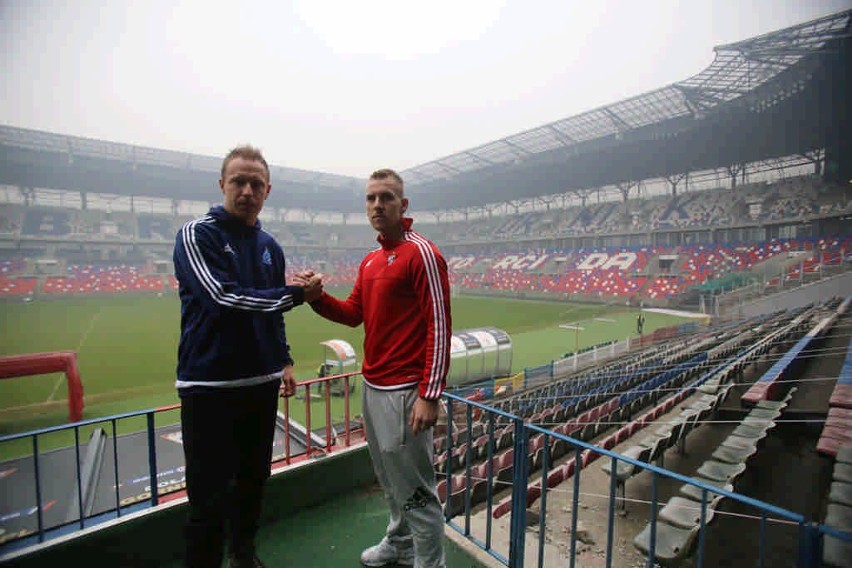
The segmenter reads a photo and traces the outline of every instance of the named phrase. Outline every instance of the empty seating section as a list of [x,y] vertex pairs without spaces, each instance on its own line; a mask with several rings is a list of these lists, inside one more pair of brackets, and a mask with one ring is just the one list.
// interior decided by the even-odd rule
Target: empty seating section
[[[832,469],[832,476],[826,511],[823,521],[824,525],[838,531],[852,533],[852,441],[846,441],[837,448]],[[830,568],[844,568],[849,566],[849,560],[852,556],[852,542],[842,540],[830,534],[824,534],[822,546],[823,556],[823,566]]]
[[[695,338],[667,343],[562,380],[557,380],[505,399],[489,402],[497,409],[519,416],[527,422],[549,428],[556,433],[589,442],[608,449],[628,440],[695,392],[699,395],[679,420],[655,430],[636,443],[630,453],[645,461],[661,461],[667,448],[677,447],[683,452],[688,434],[718,408],[728,395],[733,377],[739,376],[743,368],[758,358],[777,341],[787,339],[795,326],[798,309],[770,317],[756,318],[749,325],[722,327]],[[436,442],[436,470],[453,475],[451,498],[460,500],[466,486],[456,481],[466,472],[467,459],[480,474],[489,445],[495,464],[491,481],[495,493],[502,488],[501,482],[512,480],[513,461],[505,456],[514,449],[513,426],[502,418],[496,420],[493,434],[482,426],[471,435],[467,430],[454,431],[451,445],[444,436]],[[547,442],[550,461],[546,482],[552,488],[600,457],[595,451],[583,451],[577,460],[568,442],[551,437]],[[527,461],[533,472],[542,466],[545,440],[539,435],[530,438]],[[617,473],[619,494],[623,496],[625,482],[636,471],[624,465]],[[529,484],[526,501],[531,504],[542,494],[541,480]],[[505,498],[494,506],[494,517],[509,512],[512,498]],[[442,496],[447,494],[446,477],[441,483]],[[488,479],[473,479],[478,483],[488,484]],[[455,512],[460,502],[453,501],[452,507]],[[476,496],[484,490],[478,487]]]
[[[691,432],[710,419],[729,396],[747,366],[762,361],[781,345],[785,349],[778,361],[791,361],[785,356],[801,352],[800,343],[830,329],[834,314],[841,313],[848,301],[831,300],[821,305],[795,309],[716,328],[676,345],[657,346],[562,381],[556,381],[489,404],[559,434],[595,444],[607,450],[629,440],[623,455],[639,462],[662,464],[669,449],[683,453]],[[438,489],[452,516],[517,482],[513,423],[497,418],[491,431],[481,421],[454,433],[452,445],[446,437],[436,442],[438,470],[449,473]],[[708,450],[706,459],[689,474],[696,481],[731,492],[764,443],[798,388],[780,383],[771,393],[776,400],[764,398],[753,401],[738,425],[718,445]],[[715,521],[725,496],[687,483],[657,511],[655,561],[667,566],[690,555],[701,527]],[[528,434],[526,463],[531,473],[542,468],[547,454],[548,470],[526,487],[526,507],[532,506],[546,488],[555,488],[601,456],[592,449],[578,451],[570,442],[536,433]],[[835,468],[832,497],[825,524],[848,531],[849,511],[838,507],[852,507],[852,484],[852,465]],[[625,503],[628,480],[643,470],[630,462],[606,460],[600,468],[615,479],[617,505]],[[839,566],[832,558],[848,559],[848,544],[826,535],[824,552],[827,566]],[[650,552],[651,522],[634,537],[634,546],[646,554]],[[511,510],[511,496],[495,502],[491,515],[499,518]],[[691,398],[673,419],[658,425],[657,420]],[[851,418],[852,409],[837,407],[830,411],[838,417]],[[837,447],[852,445],[852,438],[841,439]]]
[[[769,184],[763,183],[741,186],[735,191],[723,188],[614,201],[550,207],[546,210],[521,212],[508,206],[485,217],[430,224],[422,219],[418,228],[427,235],[440,236],[439,244],[498,241],[511,242],[521,238],[543,238],[578,235],[593,235],[692,227],[725,227],[745,223],[807,218],[816,215],[833,215],[851,210],[842,185],[827,184],[817,176],[800,176]],[[0,214],[0,233],[22,233],[26,235],[44,235],[85,234],[100,230],[100,220],[113,214],[99,209],[85,209],[76,221],[62,218],[62,209],[40,205],[3,204]],[[265,228],[289,245],[319,245],[331,243],[354,247],[371,246],[374,240],[363,225],[326,224],[292,220],[264,219]],[[142,212],[130,213],[138,217],[138,237],[147,240],[171,239],[180,222],[176,216],[154,214],[143,206]]]
[[[532,294],[581,296],[590,299],[601,297],[640,297],[663,300],[678,297],[695,286],[732,275],[745,282],[760,264],[771,260],[788,268],[788,279],[800,280],[799,271],[809,275],[819,273],[825,266],[839,266],[844,250],[852,250],[852,238],[773,240],[761,243],[739,243],[669,247],[659,246],[564,250],[524,250],[448,256],[452,283],[463,289],[481,289],[501,291],[524,291]],[[678,258],[670,268],[661,269],[654,260],[662,255]]]
[[[788,355],[802,339],[828,328],[825,315],[839,303],[833,300],[823,305],[793,309],[712,328],[693,337],[655,346],[564,379],[550,380],[510,397],[486,401],[490,406],[552,431],[608,450],[628,441],[622,454],[641,463],[663,465],[667,451],[685,452],[691,433],[713,417],[743,377],[745,367],[765,360],[768,354],[782,346]],[[515,425],[505,417],[495,416],[490,427],[486,414],[470,422],[457,412],[450,428],[453,436],[436,436],[436,466],[439,476],[439,496],[452,517],[485,500],[488,495],[503,497],[493,502],[491,514],[498,518],[510,512],[513,498],[497,494],[516,483]],[[740,422],[718,446],[706,450],[707,458],[688,475],[711,486],[732,492],[738,478],[746,471],[797,390],[794,386],[785,393],[778,390],[776,400],[756,400]],[[665,566],[689,556],[702,524],[702,501],[705,497],[703,525],[716,521],[723,496],[686,483],[658,511],[654,560]],[[525,460],[530,473],[542,473],[526,487],[526,507],[532,506],[546,488],[558,487],[601,456],[592,449],[578,451],[570,442],[528,430]],[[629,480],[644,470],[627,462],[605,459],[600,468],[615,479],[617,506],[625,506]],[[648,554],[651,535],[650,524],[635,536],[634,546]],[[834,492],[852,501],[852,492],[837,486]],[[681,407],[677,415],[662,425],[659,418]],[[842,513],[832,507],[832,519]],[[838,415],[848,409],[837,408]]]
[[[777,397],[778,393],[784,388],[784,380],[793,374],[801,364],[803,359],[808,356],[808,349],[814,349],[822,335],[830,329],[837,316],[837,312],[823,318],[809,331],[788,351],[765,372],[742,396],[742,402],[747,405],[753,405],[762,400],[771,400]],[[803,316],[800,320],[800,326],[809,326],[809,320]]]
[[816,448],[822,455],[835,456],[841,447],[847,445],[852,446],[852,340],[850,340],[844,360],[836,383],[830,397],[828,414]]
[[[664,304],[679,299],[696,286],[734,274],[743,281],[763,263],[770,261],[783,266],[785,274],[768,278],[780,285],[822,276],[828,268],[842,266],[852,245],[852,237],[773,239],[769,241],[679,245],[646,245],[565,249],[545,249],[535,245],[518,249],[517,237],[546,237],[548,230],[568,232],[580,226],[577,234],[599,233],[638,228],[653,211],[657,226],[702,223],[714,216],[710,213],[731,200],[716,192],[696,192],[669,198],[658,197],[627,203],[601,203],[573,209],[532,212],[460,223],[458,230],[478,237],[482,250],[467,254],[448,254],[451,282],[459,288],[588,300],[611,298],[641,300]],[[64,239],[74,243],[96,240],[125,240],[149,246],[172,242],[179,226],[191,216],[161,213],[99,210],[5,204],[0,212],[0,233],[47,240]],[[264,228],[281,240],[290,259],[294,249],[303,254],[299,246],[349,247],[354,252],[336,260],[325,251],[306,255],[298,265],[314,267],[327,263],[334,268],[326,271],[330,285],[352,285],[363,250],[375,246],[373,234],[363,225],[336,225],[276,220],[264,221]],[[421,224],[418,229],[442,246],[453,241],[455,223]],[[2,281],[0,293],[15,294],[32,283]],[[836,210],[837,191],[825,192],[826,210]],[[71,256],[65,260],[83,265],[87,259]],[[763,275],[782,274],[761,268]]]
[[0,261],[0,296],[26,296],[33,293],[37,284],[37,278],[21,276],[19,275],[24,271],[25,263],[22,259],[15,259],[13,260],[4,260]]
[[769,184],[763,182],[740,186],[735,190],[720,188],[617,202],[589,203],[573,205],[566,208],[516,214],[508,206],[502,214],[486,218],[440,223],[438,231],[450,242],[467,242],[481,240],[511,240],[523,237],[542,236],[546,237],[597,234],[629,230],[638,231],[693,227],[723,227],[738,224],[806,218],[815,215],[828,215],[850,210],[850,203],[845,194],[843,186],[826,184],[819,176],[799,176]]
[[[779,417],[796,390],[792,388],[783,399],[776,404],[759,405],[754,407],[737,427],[731,433],[696,470],[691,477],[697,481],[729,491],[733,490],[737,478],[746,471],[749,459],[757,453],[761,441],[775,425],[775,419]],[[655,527],[656,539],[654,550],[655,559],[659,564],[668,565],[683,559],[691,553],[691,548],[702,522],[702,501],[704,501],[704,526],[713,520],[714,512],[724,497],[709,490],[704,499],[702,489],[695,485],[685,484],[680,487],[679,495],[672,497],[659,511]],[[645,554],[650,554],[652,521],[634,538],[634,545]],[[687,421],[698,414],[711,411],[699,403],[682,411],[683,421]],[[728,389],[723,389],[718,395],[703,402],[712,408]]]
[[829,407],[836,407],[846,409],[852,409],[852,341],[850,341],[847,352],[841,371],[829,402]]
[[63,277],[51,276],[45,279],[42,291],[47,294],[79,294],[99,292],[163,291],[164,289],[163,277],[159,275],[149,275],[143,274],[142,269],[135,267],[103,267],[81,266],[72,265],[67,268],[67,275]]

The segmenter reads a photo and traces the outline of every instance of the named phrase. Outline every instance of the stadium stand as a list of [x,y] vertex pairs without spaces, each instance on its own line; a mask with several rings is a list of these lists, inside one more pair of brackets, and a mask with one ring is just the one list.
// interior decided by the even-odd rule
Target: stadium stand
[[67,268],[67,276],[50,276],[45,279],[42,291],[46,294],[81,294],[105,292],[111,293],[130,292],[159,292],[164,289],[162,276],[153,275],[144,275],[137,267],[103,267],[81,266],[72,265]]
[[[799,286],[847,270],[852,246],[848,176],[829,172],[848,172],[848,164],[825,156],[844,155],[845,146],[828,148],[821,118],[842,112],[809,112],[827,100],[848,100],[813,77],[832,77],[848,48],[849,12],[805,26],[718,48],[716,61],[707,71],[681,83],[416,167],[405,173],[431,202],[435,223],[417,223],[446,251],[455,290],[552,299],[676,306],[703,294],[722,296],[734,288],[760,295]],[[578,477],[604,450],[622,448],[639,463],[589,469],[615,483],[621,508],[650,499],[643,464],[682,464],[684,455],[699,462],[681,472],[728,490],[745,482],[778,434],[806,384],[790,371],[805,369],[818,357],[821,341],[848,325],[836,303],[812,291],[808,306],[785,305],[783,310],[745,318],[732,309],[708,328],[691,325],[648,334],[603,361],[577,365],[578,355],[522,372],[502,396],[493,384],[482,388],[490,407],[514,415],[451,416],[435,443],[440,495],[451,518],[486,500],[494,518],[543,502],[548,490]],[[3,179],[17,203],[0,204],[0,297],[163,291],[176,288],[174,276],[152,272],[149,261],[167,261],[175,229],[190,216],[176,206],[110,212],[84,206],[63,208],[39,196],[41,181]],[[103,192],[100,179],[72,164],[72,151],[107,171],[125,174],[122,198],[148,189],[152,178],[167,188],[171,169],[187,178],[187,193],[209,199],[209,176],[218,170],[218,159],[27,131],[0,129],[13,153],[41,159],[78,175],[75,186]],[[352,284],[363,251],[376,245],[369,230],[355,225],[282,221],[283,211],[263,226],[284,243],[290,271],[321,266],[331,285]],[[730,495],[707,500],[704,520],[695,516],[703,491],[688,483],[661,505],[658,523],[628,537],[654,561],[665,563],[689,556],[700,526],[712,522],[720,535]],[[817,450],[834,460],[824,524],[847,531],[851,493],[846,362],[833,392]],[[335,201],[360,191],[355,181],[325,174],[276,168],[292,198],[309,212],[322,204],[339,216]],[[743,146],[705,171],[697,184],[690,160],[720,138],[742,137]],[[666,161],[647,170],[669,176],[670,194],[645,195],[645,179],[621,185],[624,175],[658,156]],[[840,565],[849,558],[848,545],[827,534],[822,552],[825,565]],[[613,169],[563,195],[549,196],[546,191],[564,191],[568,180],[602,164]],[[799,145],[775,128],[800,113],[802,130],[814,127]],[[719,443],[701,445],[720,412],[734,422]],[[34,274],[31,263],[38,258],[59,261],[63,274]],[[465,205],[444,212],[446,194],[467,187]],[[541,170],[549,188],[516,183]],[[583,451],[555,435],[595,445]],[[777,139],[786,142],[786,158],[770,148]],[[83,248],[94,240],[110,242],[90,253]],[[742,84],[743,61],[749,62],[749,85]],[[538,479],[516,481],[528,467]],[[746,529],[743,541],[765,542]],[[793,176],[780,167],[770,162],[793,164]],[[551,429],[530,435],[530,424]],[[806,484],[821,484],[820,475],[812,475]],[[742,132],[760,132],[760,138],[746,138]],[[831,44],[835,35],[848,44]]]
[[71,226],[70,221],[71,215],[68,210],[57,209],[27,208],[25,212],[22,227],[22,235],[33,236],[65,236],[71,234]]
[[817,452],[827,456],[836,457],[841,448],[846,445],[852,445],[852,341],[850,341],[843,364],[829,400],[829,408],[826,420],[817,444]]
[[138,230],[138,238],[145,240],[156,240],[173,242],[178,228],[176,223],[176,219],[161,216],[143,215],[137,216]]
[[[497,249],[490,252],[448,256],[451,284],[461,292],[601,302],[623,301],[664,306],[695,302],[696,294],[734,289],[771,291],[783,287],[798,286],[845,270],[847,251],[852,250],[852,237],[823,237],[816,239],[791,239],[762,242],[707,245],[562,249]],[[134,248],[121,253],[86,250],[70,240],[35,253],[27,258],[54,258],[68,265],[68,274],[47,276],[34,272],[23,256],[13,254],[9,260],[17,263],[15,278],[5,273],[0,292],[0,298],[38,295],[139,292],[143,291],[160,292],[171,287],[152,271],[150,263],[159,258],[170,266],[171,241],[162,237],[174,228],[167,218],[139,216],[132,222],[126,221],[110,234],[120,241],[126,228],[138,225],[140,234],[149,245],[138,245],[136,239],[128,239]],[[288,272],[321,268],[330,286],[350,286],[354,281],[362,251],[346,251],[327,254],[320,251],[303,250],[299,253],[288,252]],[[32,219],[52,219],[43,228],[55,232],[60,225],[55,214],[42,211]],[[84,236],[87,242],[105,237],[102,232]],[[662,268],[663,259],[676,259],[670,267]],[[159,243],[163,248],[157,251],[144,249]],[[95,219],[96,226],[102,226],[103,219]],[[65,221],[77,219],[69,214]]]
[[[832,481],[825,515],[822,521],[827,525],[844,532],[852,532],[852,443],[848,442],[838,448],[832,470]],[[826,535],[823,545],[823,554],[822,558],[824,566],[832,568],[842,568],[848,565],[849,559],[852,555],[852,544],[843,541],[831,535]]]
[[[714,413],[729,395],[732,381],[750,363],[802,331],[802,320],[811,312],[778,314],[773,318],[753,322],[756,330],[748,331],[748,324],[717,334],[652,349],[630,360],[620,360],[582,375],[529,390],[509,400],[493,402],[495,408],[515,413],[532,423],[547,425],[555,432],[610,448],[627,440],[693,394],[701,393],[682,413],[682,418],[655,430],[629,451],[648,462],[659,461],[669,447],[683,452],[690,432]],[[496,494],[502,484],[512,480],[512,432],[499,424],[492,433],[483,424],[453,432],[451,445],[446,437],[436,441],[436,469],[447,473],[439,488],[444,497],[450,484],[452,499],[460,500],[469,482],[456,472],[450,482],[448,475],[466,466],[467,459],[481,459],[491,440],[494,456],[491,470],[495,475],[492,489]],[[584,468],[596,458],[594,452],[584,452],[578,461],[573,458],[551,470],[546,477],[550,489],[570,478],[577,468]],[[533,470],[541,466],[544,440],[530,441],[529,463]],[[755,408],[753,419],[764,419],[767,412],[778,413],[781,407],[768,401]],[[626,481],[635,473],[632,468],[625,467],[616,473],[622,501]],[[566,446],[552,441],[549,451],[551,460],[564,457]],[[528,507],[541,493],[541,481],[530,484],[527,497]],[[749,453],[740,447],[719,450],[717,458]],[[510,502],[503,499],[495,508],[495,517],[507,513]],[[753,434],[751,421],[746,419],[738,435]],[[472,464],[481,475],[485,461]],[[713,360],[710,370],[696,377]],[[482,496],[485,489],[477,487],[476,496]],[[473,475],[475,482],[490,483]],[[455,512],[461,504],[454,501],[452,507]],[[621,426],[608,434],[613,425]],[[705,471],[711,477],[715,471]]]

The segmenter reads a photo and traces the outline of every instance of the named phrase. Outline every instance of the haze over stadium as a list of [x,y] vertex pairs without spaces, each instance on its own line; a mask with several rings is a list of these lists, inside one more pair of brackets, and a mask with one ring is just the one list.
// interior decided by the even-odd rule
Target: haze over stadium
[[712,48],[812,19],[849,7],[847,0],[737,2],[655,0],[648,3],[608,0],[597,2],[563,1],[440,0],[425,2],[310,0],[283,3],[251,1],[233,5],[197,1],[121,3],[8,0],[0,3],[0,73],[3,77],[0,124],[217,157],[238,142],[251,142],[265,150],[271,164],[360,177],[383,165],[400,170],[687,78],[711,63]]
[[[260,146],[269,160],[273,189],[258,219],[285,251],[287,283],[303,270],[319,270],[335,296],[346,297],[377,238],[364,215],[365,177],[380,166],[401,170],[416,230],[437,244],[446,260],[452,310],[450,360],[433,458],[451,568],[660,565],[846,567],[852,550],[852,131],[852,5],[846,2],[513,2],[248,2],[228,7],[199,2],[114,3],[0,0],[0,71],[5,79],[0,117],[0,380],[0,422],[0,566],[10,559],[24,568],[67,564],[176,567],[183,564],[181,532],[174,528],[187,497],[183,447],[175,373],[180,311],[174,247],[222,197],[216,185],[225,151],[242,142]],[[269,565],[346,566],[384,530],[384,504],[367,453],[361,403],[364,330],[334,324],[299,306],[285,315],[297,386],[296,397],[280,398],[258,552]],[[227,238],[210,249],[252,263],[239,242]],[[207,290],[227,289],[238,276],[206,276]],[[210,292],[220,310],[232,305]]]

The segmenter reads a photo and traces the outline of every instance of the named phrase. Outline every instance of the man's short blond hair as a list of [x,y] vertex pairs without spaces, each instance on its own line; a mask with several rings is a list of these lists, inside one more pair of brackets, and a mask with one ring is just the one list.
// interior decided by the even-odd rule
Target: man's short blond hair
[[383,168],[375,171],[370,175],[369,180],[384,180],[389,178],[392,179],[398,183],[400,187],[400,196],[404,196],[404,183],[402,178],[395,170],[387,168]]
[[268,164],[260,149],[250,145],[242,145],[234,148],[227,154],[222,163],[221,172],[221,176],[224,180],[226,168],[229,162],[238,157],[246,160],[262,162],[267,178],[267,182],[270,182],[270,172]]

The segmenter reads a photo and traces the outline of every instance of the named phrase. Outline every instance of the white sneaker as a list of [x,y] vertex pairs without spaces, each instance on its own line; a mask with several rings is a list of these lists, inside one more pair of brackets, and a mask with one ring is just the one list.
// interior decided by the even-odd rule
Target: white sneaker
[[360,560],[364,566],[373,567],[378,567],[395,564],[399,565],[410,566],[414,566],[414,554],[413,547],[400,548],[393,544],[385,536],[379,544],[370,547],[364,550],[361,555]]

